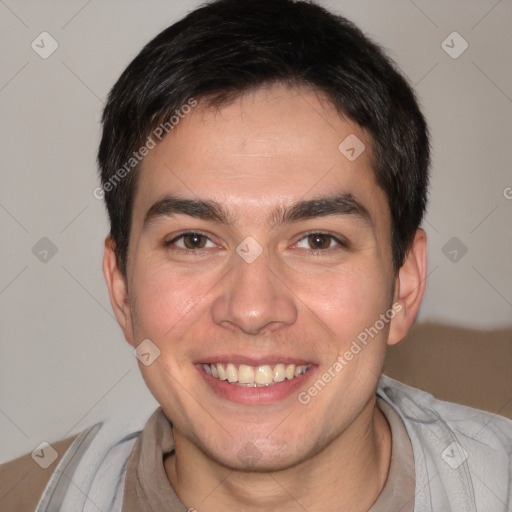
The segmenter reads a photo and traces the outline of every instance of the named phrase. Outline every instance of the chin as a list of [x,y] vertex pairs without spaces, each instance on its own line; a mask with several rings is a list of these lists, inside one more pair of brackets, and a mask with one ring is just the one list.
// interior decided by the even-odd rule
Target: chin
[[307,458],[307,454],[304,451],[304,442],[297,439],[295,443],[290,443],[290,439],[280,445],[275,442],[270,445],[267,440],[259,441],[242,440],[237,443],[231,443],[228,451],[221,449],[217,447],[213,450],[206,450],[206,454],[217,463],[232,470],[245,472],[264,473],[281,471],[297,465]]

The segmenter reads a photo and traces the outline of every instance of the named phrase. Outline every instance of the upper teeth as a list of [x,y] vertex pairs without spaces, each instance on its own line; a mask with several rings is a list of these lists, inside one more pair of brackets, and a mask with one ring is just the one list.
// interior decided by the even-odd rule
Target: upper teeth
[[277,364],[273,366],[268,365],[252,366],[241,364],[237,366],[231,363],[219,363],[215,364],[202,364],[206,373],[220,380],[226,380],[231,383],[239,385],[252,386],[267,386],[271,384],[281,382],[287,379],[292,379],[305,373],[308,369],[310,365],[303,365],[297,366],[294,364]]

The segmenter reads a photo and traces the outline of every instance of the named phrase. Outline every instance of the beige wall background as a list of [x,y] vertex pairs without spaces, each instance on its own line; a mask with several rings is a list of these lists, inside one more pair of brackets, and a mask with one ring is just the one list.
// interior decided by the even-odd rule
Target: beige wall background
[[[149,39],[200,3],[194,0],[106,1],[95,0],[47,1],[0,0],[0,150],[1,154],[0,227],[2,234],[0,276],[1,341],[0,346],[0,463],[32,450],[43,441],[54,442],[128,407],[149,414],[157,405],[140,377],[136,361],[113,316],[101,270],[103,239],[109,229],[103,204],[92,195],[97,182],[95,158],[100,132],[99,120],[105,96],[124,68]],[[508,0],[325,0],[320,3],[352,19],[372,38],[385,47],[415,87],[431,128],[433,151],[432,182],[429,211],[424,226],[429,238],[429,273],[426,295],[418,319],[478,329],[512,328],[512,2]]]

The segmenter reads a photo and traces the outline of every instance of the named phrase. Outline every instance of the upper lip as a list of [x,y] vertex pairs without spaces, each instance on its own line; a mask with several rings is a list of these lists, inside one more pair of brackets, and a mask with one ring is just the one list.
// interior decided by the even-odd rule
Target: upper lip
[[287,355],[269,355],[258,357],[236,354],[219,354],[221,355],[207,356],[196,361],[195,364],[211,364],[222,363],[243,364],[256,367],[264,365],[275,365],[280,363],[285,364],[305,365],[314,364],[312,361]]

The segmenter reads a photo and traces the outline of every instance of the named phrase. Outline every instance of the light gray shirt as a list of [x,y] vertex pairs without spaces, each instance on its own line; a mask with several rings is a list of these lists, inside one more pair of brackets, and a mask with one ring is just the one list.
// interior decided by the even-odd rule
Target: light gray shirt
[[[432,395],[382,375],[376,394],[388,407],[382,407],[394,435],[392,448],[395,458],[411,462],[406,453],[408,444],[401,437],[390,409],[396,413],[405,429],[412,450],[414,466],[414,512],[510,512],[512,508],[512,420],[477,409],[435,399]],[[35,512],[74,511],[97,512],[98,508],[106,512],[123,512],[123,498],[128,491],[127,470],[137,441],[144,442],[141,434],[152,412],[133,408],[123,415],[110,417],[82,432],[74,441],[62,458],[52,476]],[[403,493],[405,507],[412,505],[408,496],[412,472],[409,468],[404,475],[404,489],[400,489],[401,482],[390,477],[374,507],[381,506],[379,500],[388,500]],[[164,473],[155,473],[158,482],[145,488],[158,490],[163,486],[169,499],[171,487]],[[170,448],[169,439],[159,447],[153,443],[151,450],[163,453]],[[187,510],[178,500],[175,510]],[[154,463],[163,464],[158,454]],[[171,510],[171,501],[165,510]]]

